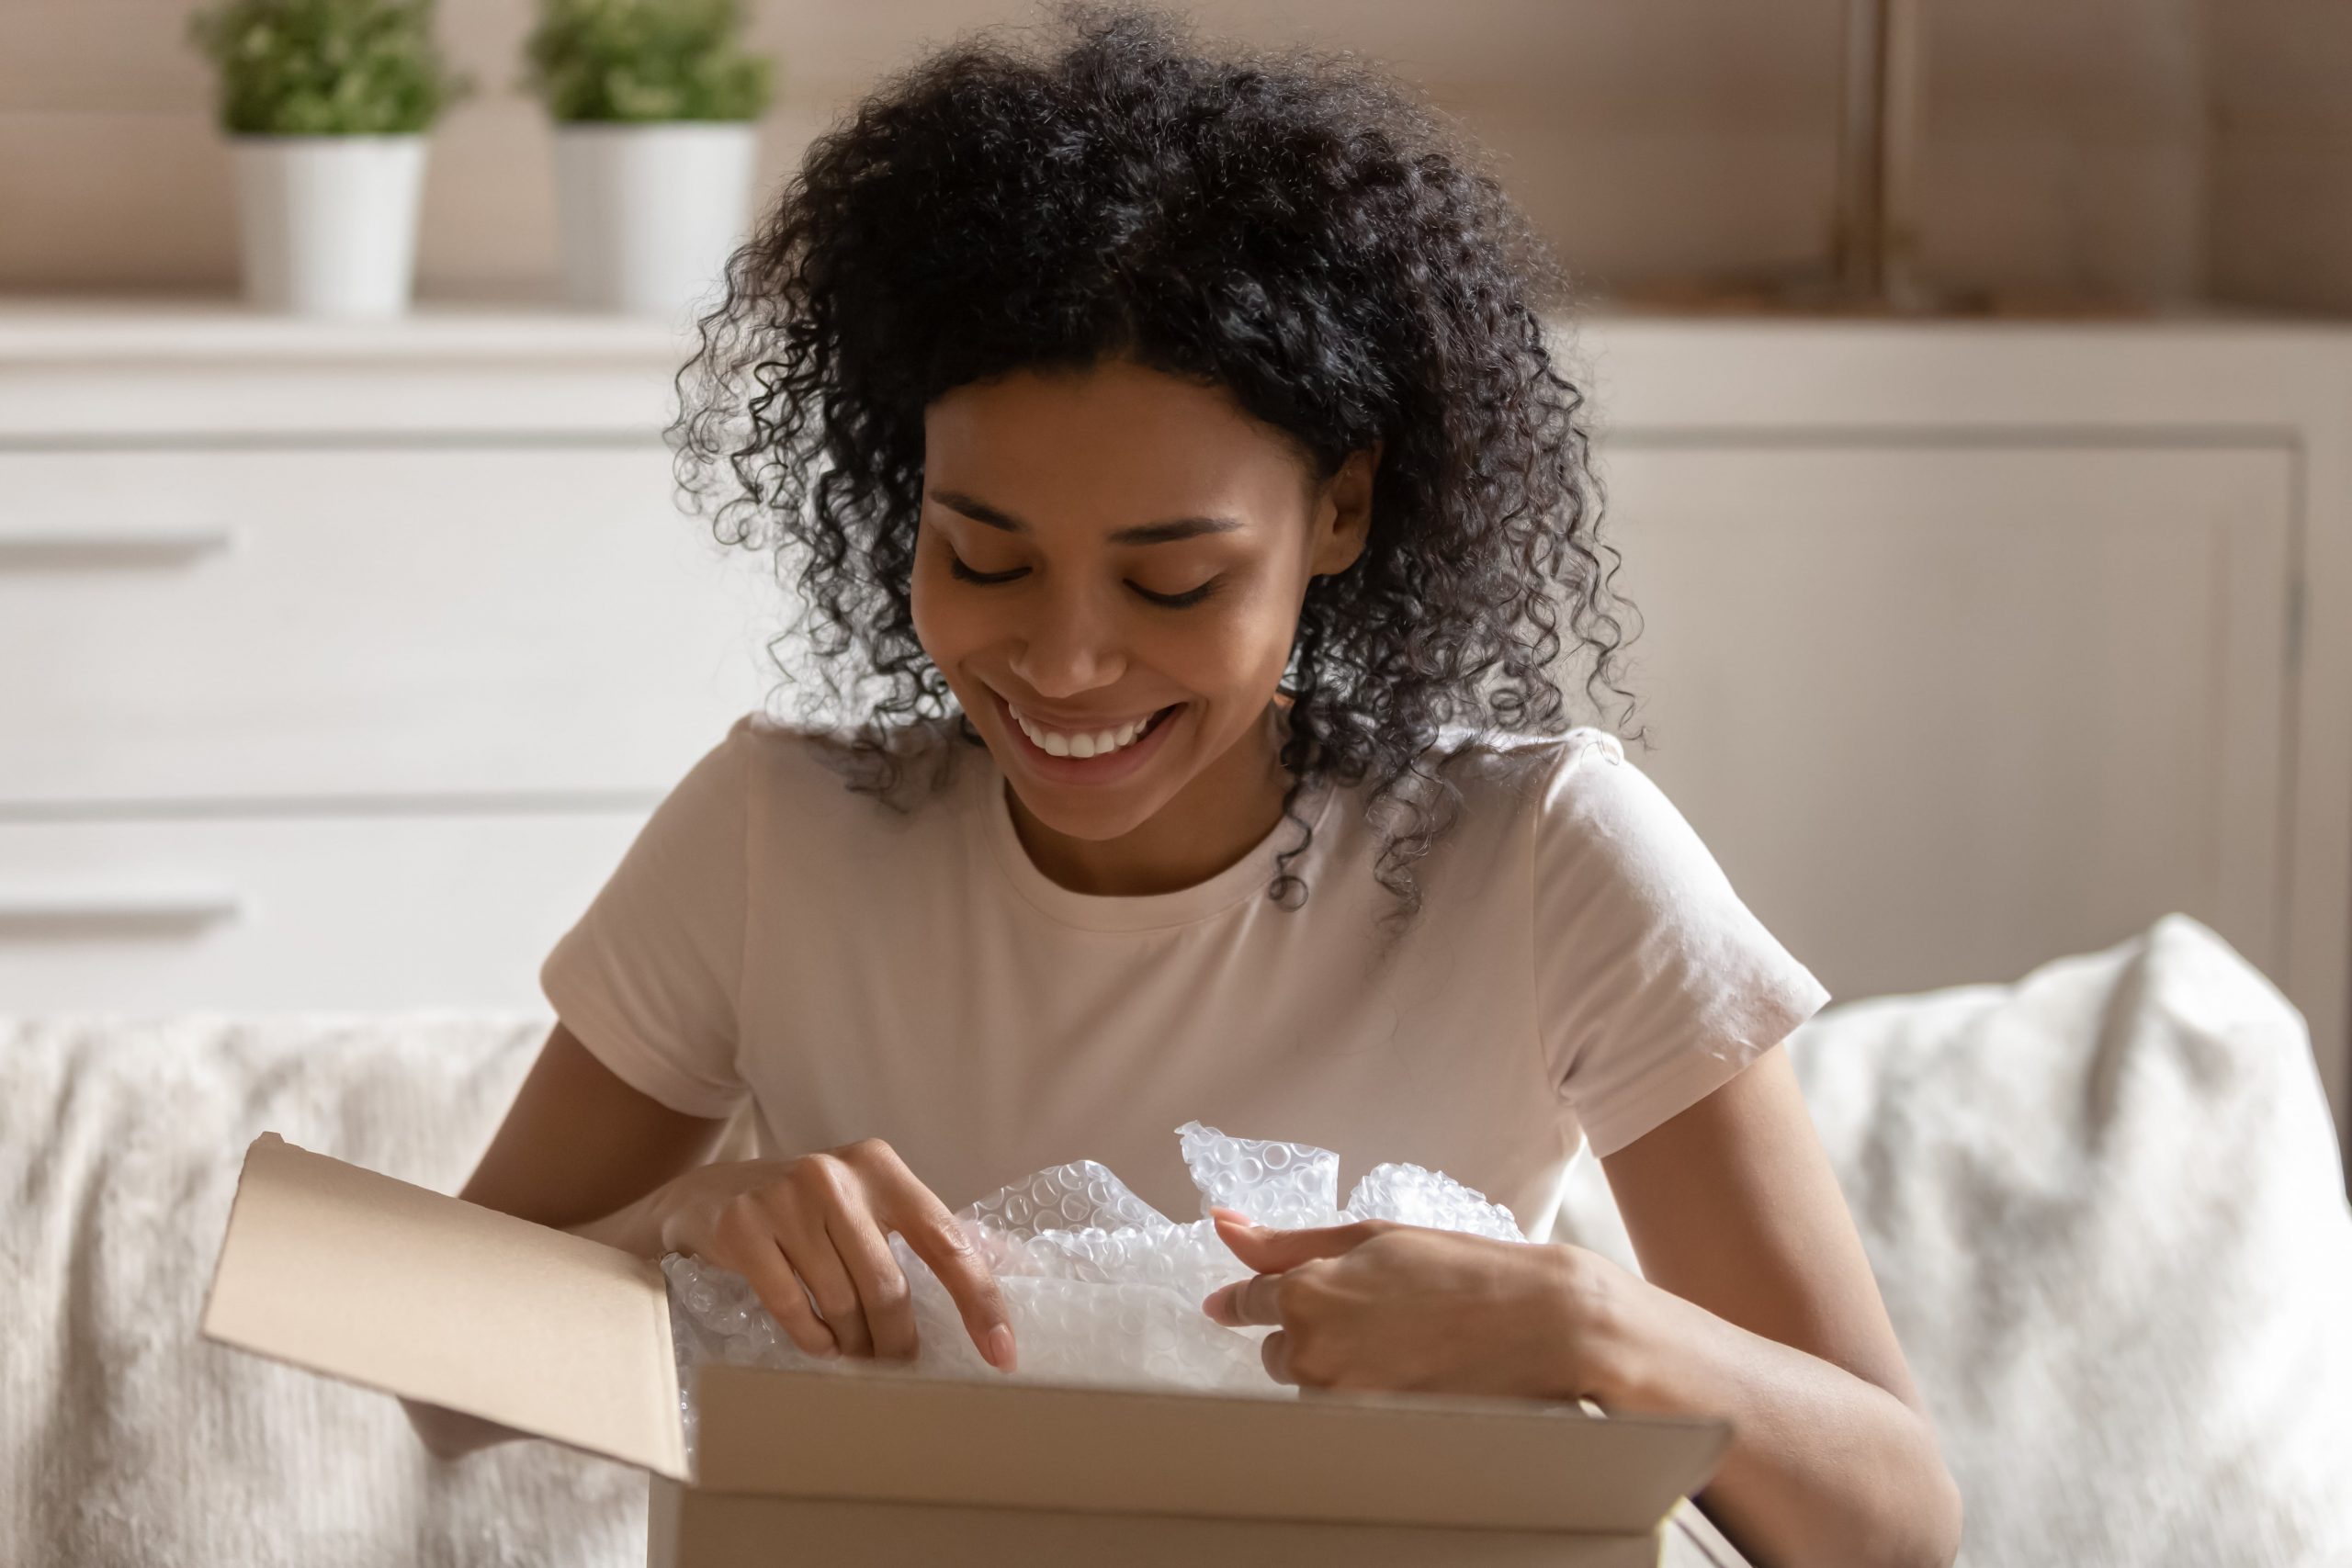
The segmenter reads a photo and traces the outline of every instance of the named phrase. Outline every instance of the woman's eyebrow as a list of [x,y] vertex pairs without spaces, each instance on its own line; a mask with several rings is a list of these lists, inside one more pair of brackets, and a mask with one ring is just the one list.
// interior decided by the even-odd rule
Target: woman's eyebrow
[[961,492],[933,489],[927,491],[927,498],[979,523],[1003,531],[1019,534],[1028,532],[1026,525],[1014,517]]
[[[1146,545],[1178,541],[1209,534],[1238,530],[1244,525],[1237,519],[1220,516],[1185,516],[1120,529],[1108,536],[1111,543],[1125,545]],[[1031,530],[1019,519],[965,493],[934,489],[927,492],[928,498],[978,523],[1010,533],[1025,534]]]
[[1129,527],[1114,532],[1108,538],[1114,544],[1145,545],[1177,541],[1204,535],[1239,530],[1243,525],[1238,519],[1217,516],[1187,516]]

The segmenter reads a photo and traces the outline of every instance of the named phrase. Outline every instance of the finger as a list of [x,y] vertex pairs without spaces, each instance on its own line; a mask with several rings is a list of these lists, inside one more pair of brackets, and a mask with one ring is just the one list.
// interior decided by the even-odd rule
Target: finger
[[1228,1285],[1213,1293],[1204,1304],[1211,1319],[1227,1327],[1278,1326],[1283,1323],[1278,1295],[1282,1276],[1262,1274]]
[[737,1256],[717,1260],[742,1274],[786,1337],[805,1354],[828,1358],[841,1355],[842,1346],[833,1332],[819,1315],[799,1276],[792,1269],[779,1244],[770,1235]]
[[841,1353],[858,1359],[873,1355],[872,1335],[857,1283],[820,1216],[804,1220],[796,1214],[779,1224],[779,1241],[792,1268],[806,1286],[806,1293],[838,1343]]
[[1330,1227],[1279,1231],[1258,1226],[1233,1211],[1219,1209],[1211,1211],[1218,1235],[1243,1263],[1258,1274],[1281,1273],[1309,1261],[1340,1257],[1388,1228],[1384,1222],[1374,1220]]
[[882,1232],[869,1215],[853,1211],[834,1213],[827,1222],[827,1231],[860,1302],[872,1353],[878,1358],[910,1360],[918,1352],[918,1337],[910,1286]]
[[949,1293],[975,1346],[990,1365],[1008,1374],[1016,1369],[1016,1354],[1009,1311],[996,1278],[943,1202],[901,1166],[892,1179],[894,1226],[911,1250],[931,1267]]
[[1261,1361],[1269,1376],[1278,1383],[1288,1385],[1295,1383],[1290,1366],[1290,1346],[1288,1334],[1278,1331],[1267,1337],[1261,1344]]
[[775,1235],[774,1221],[763,1206],[745,1193],[728,1204],[718,1221],[710,1247],[701,1253],[706,1261],[741,1274],[788,1338],[806,1354],[822,1357],[839,1354],[839,1343],[818,1315],[798,1276],[793,1271]]

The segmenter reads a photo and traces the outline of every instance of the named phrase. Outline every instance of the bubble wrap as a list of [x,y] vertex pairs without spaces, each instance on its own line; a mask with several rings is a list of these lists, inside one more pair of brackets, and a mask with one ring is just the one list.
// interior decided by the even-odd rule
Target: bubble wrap
[[[1511,1213],[1449,1178],[1411,1165],[1380,1165],[1360,1180],[1344,1207],[1338,1201],[1338,1155],[1304,1145],[1233,1138],[1194,1122],[1178,1130],[1183,1157],[1202,1197],[1203,1218],[1181,1224],[1157,1213],[1102,1164],[1085,1160],[1040,1172],[956,1215],[1001,1283],[1019,1350],[1016,1381],[1281,1394],[1259,1358],[1265,1329],[1225,1329],[1205,1316],[1201,1303],[1216,1288],[1249,1276],[1205,1216],[1209,1207],[1230,1208],[1272,1228],[1316,1227],[1373,1218],[1524,1242]],[[850,1362],[805,1356],[785,1337],[741,1276],[678,1254],[664,1258],[688,1440],[693,1443],[692,1368],[712,1362],[806,1371],[850,1371]],[[910,1285],[921,1348],[912,1370],[938,1376],[994,1379],[939,1279],[894,1235],[889,1246]]]

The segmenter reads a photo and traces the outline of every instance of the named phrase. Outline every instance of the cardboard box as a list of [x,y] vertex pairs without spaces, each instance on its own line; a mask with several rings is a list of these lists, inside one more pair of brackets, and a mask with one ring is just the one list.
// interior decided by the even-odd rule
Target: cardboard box
[[206,1337],[356,1383],[429,1402],[641,1467],[652,1478],[648,1562],[659,1568],[727,1568],[766,1562],[1022,1564],[1187,1568],[1308,1562],[1626,1568],[1663,1562],[1736,1562],[1692,1510],[1668,1514],[1709,1473],[1729,1440],[1719,1421],[1608,1417],[1574,1408],[1501,1403],[1322,1396],[1293,1400],[953,1382],[882,1370],[801,1374],[715,1366],[699,1373],[699,1437],[689,1466],[663,1276],[651,1262],[263,1137],[249,1149],[203,1321]]

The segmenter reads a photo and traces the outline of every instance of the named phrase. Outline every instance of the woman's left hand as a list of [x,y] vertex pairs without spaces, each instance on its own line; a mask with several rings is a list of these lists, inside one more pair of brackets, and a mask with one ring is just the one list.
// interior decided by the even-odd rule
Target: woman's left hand
[[1602,1394],[1622,1326],[1630,1275],[1592,1253],[1568,1247],[1516,1243],[1375,1221],[1320,1229],[1280,1231],[1259,1228],[1231,1211],[1216,1211],[1218,1235],[1257,1277],[1219,1290],[1204,1303],[1210,1317],[1227,1326],[1273,1325],[1262,1349],[1268,1372],[1279,1382],[1309,1388],[1381,1390],[1565,1400]]

